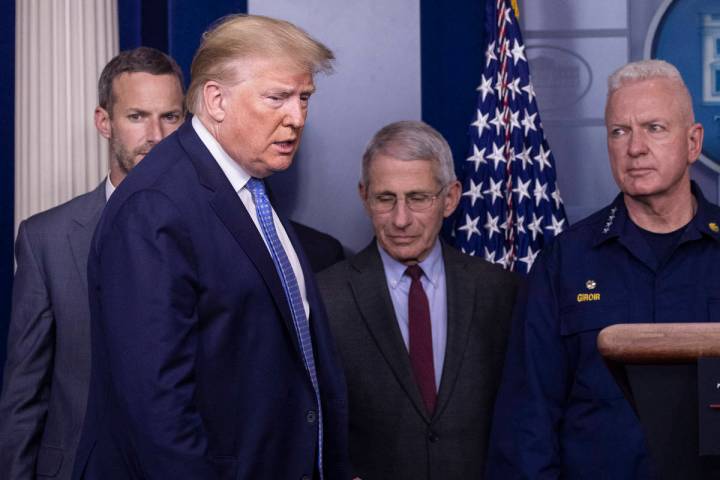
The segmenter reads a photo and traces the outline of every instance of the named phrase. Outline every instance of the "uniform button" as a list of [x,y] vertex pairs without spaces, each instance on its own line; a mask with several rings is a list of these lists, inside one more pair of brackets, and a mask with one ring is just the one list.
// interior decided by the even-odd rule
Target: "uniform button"
[[313,424],[316,420],[317,416],[315,411],[313,410],[309,410],[306,414],[306,421],[311,424]]
[[430,430],[428,432],[428,440],[433,443],[435,443],[438,439],[439,441],[439,437],[434,431]]

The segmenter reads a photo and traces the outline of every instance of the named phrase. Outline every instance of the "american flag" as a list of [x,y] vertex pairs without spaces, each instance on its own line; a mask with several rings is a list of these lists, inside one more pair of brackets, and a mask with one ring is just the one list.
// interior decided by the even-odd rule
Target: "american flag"
[[478,103],[476,117],[470,126],[471,149],[459,172],[464,191],[455,215],[453,233],[456,246],[466,253],[479,256],[513,271],[527,273],[545,242],[562,231],[568,224],[557,183],[552,153],[544,136],[520,31],[510,0],[486,0],[487,49],[485,55],[485,65],[478,91]]

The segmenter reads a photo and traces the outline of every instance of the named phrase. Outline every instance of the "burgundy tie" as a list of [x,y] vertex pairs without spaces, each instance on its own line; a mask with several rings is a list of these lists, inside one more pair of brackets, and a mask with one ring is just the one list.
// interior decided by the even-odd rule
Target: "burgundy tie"
[[422,269],[416,264],[408,267],[405,273],[412,279],[408,297],[409,339],[409,354],[413,372],[427,410],[431,415],[434,411],[436,400],[436,389],[433,357],[430,313],[428,300],[420,280],[423,273]]

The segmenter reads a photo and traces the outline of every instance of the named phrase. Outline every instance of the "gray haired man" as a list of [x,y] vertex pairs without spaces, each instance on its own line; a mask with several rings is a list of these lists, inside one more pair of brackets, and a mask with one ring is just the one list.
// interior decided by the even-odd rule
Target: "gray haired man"
[[400,479],[455,479],[480,478],[483,469],[493,401],[499,384],[511,312],[518,285],[517,277],[481,259],[465,255],[444,244],[438,237],[443,219],[454,212],[461,190],[454,173],[452,156],[446,141],[437,131],[422,122],[406,121],[389,124],[374,135],[363,156],[359,194],[374,227],[376,238],[358,255],[320,274],[319,281],[330,324],[346,374],[349,395],[350,457],[353,473],[367,480],[386,478]]
[[719,321],[717,267],[720,262],[720,208],[705,200],[699,188],[690,181],[689,168],[702,152],[703,127],[694,121],[691,97],[676,67],[662,61],[648,60],[624,65],[609,78],[605,118],[611,171],[621,192],[611,204],[562,233],[539,256],[529,277],[528,296],[521,304],[511,338],[506,368],[495,411],[488,478],[653,479],[639,422],[598,353],[595,339],[602,328],[617,323],[684,322],[714,322]]

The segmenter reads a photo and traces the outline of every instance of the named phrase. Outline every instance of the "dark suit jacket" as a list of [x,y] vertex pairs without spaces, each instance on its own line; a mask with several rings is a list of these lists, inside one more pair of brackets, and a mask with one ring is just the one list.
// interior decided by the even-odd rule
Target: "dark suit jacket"
[[[312,476],[317,454],[316,398],[298,348],[289,307],[272,260],[259,233],[235,191],[188,121],[160,144],[130,173],[108,202],[93,239],[88,264],[93,359],[88,410],[73,477],[105,479],[151,478],[156,479],[286,479]],[[344,381],[329,333],[325,314],[309,265],[288,222],[283,223],[298,254],[305,277],[324,418],[324,464],[326,479],[347,478],[346,397]]]
[[398,326],[375,241],[354,257],[319,274],[318,281],[345,371],[348,387],[350,426],[350,456],[353,472],[364,480],[390,479],[443,480],[482,478],[493,405],[501,374],[513,304],[518,286],[518,277],[480,259],[462,254],[443,244],[447,294],[447,345],[436,410],[432,417],[427,414],[412,373],[409,357]]
[[105,182],[93,191],[75,198],[64,204],[33,216],[20,224],[15,248],[17,264],[13,290],[13,300],[2,394],[0,398],[0,470],[2,479],[28,479],[38,476],[69,480],[72,471],[76,447],[80,436],[90,377],[89,311],[87,300],[86,262],[91,238],[105,202]]
[[290,222],[295,231],[309,262],[313,272],[319,272],[345,259],[344,249],[341,243],[335,238],[330,235],[294,221]]

